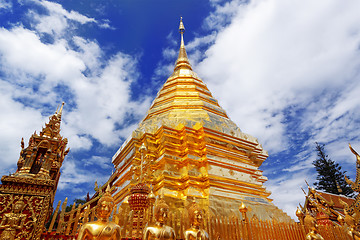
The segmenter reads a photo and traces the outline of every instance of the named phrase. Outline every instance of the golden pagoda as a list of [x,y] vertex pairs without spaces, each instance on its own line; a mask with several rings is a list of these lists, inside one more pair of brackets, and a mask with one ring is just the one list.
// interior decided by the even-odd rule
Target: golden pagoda
[[244,202],[248,208],[248,216],[264,220],[274,219],[283,222],[292,221],[290,217],[274,205],[269,197],[271,193],[262,185],[267,179],[259,168],[268,155],[259,143],[256,138],[242,132],[238,126],[232,121],[214,98],[208,88],[192,69],[186,51],[183,37],[185,29],[181,19],[179,29],[181,37],[179,54],[172,74],[161,88],[146,115],[137,128],[118,150],[112,160],[116,170],[110,178],[112,183],[118,190],[114,193],[115,203],[120,204],[128,195],[131,188],[140,181],[144,182],[151,186],[155,195],[163,194],[170,207],[174,211],[179,211],[189,203],[189,199],[196,198],[198,202],[210,216],[214,215],[221,216],[240,215],[238,208]]

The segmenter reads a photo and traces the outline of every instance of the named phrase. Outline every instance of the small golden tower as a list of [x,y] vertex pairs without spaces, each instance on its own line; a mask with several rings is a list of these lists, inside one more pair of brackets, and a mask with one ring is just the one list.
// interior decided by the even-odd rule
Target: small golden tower
[[[66,148],[68,140],[60,135],[60,127],[63,104],[49,119],[49,121],[42,130],[39,135],[35,133],[30,137],[28,147],[24,148],[24,142],[22,138],[20,156],[17,164],[18,168],[16,172],[8,176],[4,175],[1,179],[2,183],[0,186],[0,217],[2,220],[0,226],[0,239],[40,239],[40,236],[43,231],[45,224],[52,212],[52,206],[60,175],[60,169],[65,157],[70,150]],[[7,220],[7,218],[11,215],[11,219]]]

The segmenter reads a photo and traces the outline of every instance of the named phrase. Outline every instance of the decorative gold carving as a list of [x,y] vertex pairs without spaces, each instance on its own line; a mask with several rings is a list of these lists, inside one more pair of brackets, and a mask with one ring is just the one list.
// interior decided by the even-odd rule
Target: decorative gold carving
[[344,203],[343,204],[346,211],[350,216],[355,216],[356,218],[356,222],[359,222],[360,218],[360,171],[360,156],[351,146],[349,142],[349,147],[351,151],[356,157],[356,177],[355,182],[354,182],[350,180],[345,176],[345,179],[346,181],[351,187],[353,191],[358,193],[358,195],[356,197],[354,202],[349,206],[348,204]]
[[46,179],[36,179],[24,177],[7,176],[3,176],[0,180],[4,183],[8,182],[10,183],[25,184],[37,185],[41,186],[42,185],[46,187],[52,187],[55,185],[55,181]]
[[343,220],[343,225],[344,229],[348,236],[353,240],[359,240],[360,238],[360,233],[357,229],[358,222],[356,222],[355,218],[348,214],[346,210],[345,211],[345,217]]
[[[25,204],[21,195],[20,199],[13,203],[13,207],[12,211],[3,215],[2,220],[0,224],[0,229],[3,229],[3,231],[0,237],[0,238],[6,240],[4,239],[13,240],[18,235],[17,232],[18,232],[23,228],[26,217],[26,215],[21,213],[25,205]],[[7,208],[9,207],[10,202],[9,201]]]
[[340,203],[343,204],[345,217],[339,216],[338,218],[340,223],[341,222],[344,230],[350,238],[356,240],[360,239],[360,232],[358,231],[359,227],[360,215],[360,156],[352,147],[350,143],[349,142],[349,147],[351,151],[356,157],[356,177],[355,182],[352,181],[345,176],[345,178],[346,182],[350,185],[353,191],[358,193],[358,194],[355,199],[350,205],[350,207],[344,200],[343,202],[340,198]]
[[34,196],[30,196],[7,194],[0,194],[0,213],[2,216],[0,227],[0,233],[1,239],[35,239],[39,238],[43,230],[49,207],[49,197]]
[[60,133],[60,125],[62,112],[64,104],[64,102],[63,102],[59,110],[57,109],[54,115],[52,115],[49,119],[49,123],[45,124],[45,126],[40,133],[40,137],[44,136],[52,138],[56,138],[60,139],[62,138],[59,133]]
[[21,146],[22,148],[18,162],[18,171],[12,176],[21,177],[25,177],[41,179],[46,179],[58,181],[60,175],[59,170],[65,157],[69,151],[66,147],[68,140],[60,135],[60,126],[62,110],[64,103],[63,103],[59,111],[57,110],[49,119],[49,123],[45,124],[45,129],[44,127],[38,136],[35,131],[29,140],[29,145],[26,149],[22,139]]
[[334,202],[331,200],[330,202],[328,201],[324,198],[313,188],[310,188],[309,186],[309,192],[307,198],[312,205],[312,206],[316,207],[319,212],[323,212],[324,214],[331,215],[331,212],[330,207],[331,209],[334,205]]
[[147,153],[148,151],[144,143],[139,147],[137,153],[140,153],[140,160],[137,160],[133,161],[133,165],[131,169],[132,177],[131,183],[135,185],[135,184],[142,183],[147,183],[151,184],[154,180],[154,171],[155,173],[154,165],[155,161],[154,160],[149,153],[148,155]]

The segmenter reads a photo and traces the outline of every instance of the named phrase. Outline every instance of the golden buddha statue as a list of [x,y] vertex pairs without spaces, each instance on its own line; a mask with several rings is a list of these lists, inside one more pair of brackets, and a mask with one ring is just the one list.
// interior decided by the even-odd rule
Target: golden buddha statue
[[109,220],[110,215],[114,207],[114,200],[110,193],[109,185],[106,192],[99,200],[97,206],[97,216],[98,220],[84,224],[81,228],[77,239],[80,240],[120,240],[121,238],[121,230],[120,226],[113,222]]
[[191,223],[191,227],[184,232],[185,240],[208,240],[209,238],[208,234],[204,229],[200,229],[203,221],[203,211],[194,200],[188,211],[189,213],[189,218]]
[[154,224],[149,224],[144,230],[143,236],[143,240],[163,240],[168,239],[175,240],[176,238],[175,232],[173,228],[169,226],[165,225],[168,215],[169,207],[163,199],[163,197],[161,197],[157,203],[155,205],[154,209],[154,213],[156,221]]

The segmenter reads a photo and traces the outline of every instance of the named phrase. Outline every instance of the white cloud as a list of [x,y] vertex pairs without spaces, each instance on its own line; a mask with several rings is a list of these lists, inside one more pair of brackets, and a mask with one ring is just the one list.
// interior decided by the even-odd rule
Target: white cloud
[[[29,138],[34,130],[40,130],[49,115],[53,113],[57,104],[63,100],[68,101],[64,108],[61,129],[61,134],[69,139],[69,146],[73,152],[80,150],[90,150],[93,146],[93,141],[109,146],[115,143],[120,143],[122,138],[127,137],[130,131],[134,128],[133,119],[142,117],[150,104],[150,100],[146,97],[139,100],[132,100],[131,86],[138,78],[136,58],[116,51],[106,59],[100,45],[95,41],[83,38],[75,34],[70,38],[59,33],[68,31],[72,26],[68,20],[76,21],[82,24],[95,21],[76,12],[64,10],[60,4],[44,1],[39,2],[50,11],[47,16],[34,12],[28,13],[29,20],[38,23],[34,28],[27,28],[21,24],[15,24],[10,29],[0,28],[0,68],[2,75],[0,81],[0,110],[5,113],[0,120],[0,137],[2,145],[0,149],[1,161],[4,167],[11,167],[10,163],[15,164],[18,158],[21,137]],[[80,174],[76,180],[71,169],[75,163],[70,161],[65,167],[61,185],[64,189],[72,180],[76,185],[88,180]],[[53,42],[44,42],[41,36],[45,31],[53,37]],[[39,25],[43,21],[53,29],[48,31]],[[80,165],[80,169],[86,175],[85,171]],[[52,109],[45,113],[44,109]]]
[[59,183],[58,188],[60,191],[65,189],[71,186],[78,185],[76,184],[90,183],[90,184],[95,182],[98,176],[95,174],[90,174],[81,167],[74,161],[69,159],[66,160],[68,161],[64,161],[61,171],[62,171],[61,177]]
[[[58,185],[57,194],[61,194],[62,196],[66,196],[72,198],[84,198],[87,192],[90,192],[90,196],[94,193],[95,181],[97,182],[99,187],[107,181],[109,176],[108,173],[109,169],[104,166],[96,167],[92,166],[89,171],[82,162],[67,158],[64,162],[61,169],[61,175],[60,180]],[[95,160],[105,162],[103,158],[94,157],[88,160],[92,161]],[[100,162],[96,165],[100,166]],[[103,174],[105,170],[107,174]],[[71,194],[69,196],[69,190]],[[111,162],[111,160],[108,161]]]
[[105,29],[116,30],[116,28],[111,25],[110,24],[110,20],[106,19],[103,20],[99,22],[98,21],[98,26],[101,28]]
[[[313,173],[311,164],[314,159],[314,142],[319,141],[327,144],[334,149],[330,152],[336,157],[349,157],[347,150],[347,142],[359,143],[359,130],[360,114],[358,110],[360,103],[360,76],[358,71],[360,63],[359,47],[360,39],[360,16],[357,11],[360,7],[360,1],[306,1],[291,2],[284,0],[264,0],[251,2],[244,4],[239,1],[233,1],[223,6],[214,1],[215,6],[219,6],[205,22],[210,28],[219,30],[214,43],[205,53],[205,59],[195,66],[195,70],[204,80],[221,105],[243,131],[257,137],[264,147],[271,155],[280,156],[278,153],[291,150],[295,155],[292,160],[280,159],[278,172],[291,171],[291,175],[286,174],[284,181],[270,178],[266,185],[273,191],[272,196],[279,207],[284,206],[292,217],[298,203],[303,201],[298,193],[304,177]],[[340,158],[340,162],[349,162]],[[227,18],[231,17],[227,26]]]
[[204,23],[204,27],[208,29],[216,29],[218,30],[222,28],[230,22],[235,14],[240,10],[239,5],[247,1],[236,0],[230,1],[229,2],[225,1],[225,3],[221,2],[223,0],[212,0],[210,1],[215,10],[205,19]]
[[176,59],[176,57],[178,54],[178,52],[174,49],[169,48],[165,48],[164,50],[163,48],[162,54],[165,59],[172,59],[170,60]]
[[71,11],[64,9],[62,5],[58,3],[42,0],[40,1],[32,1],[36,4],[38,4],[48,11],[48,14],[41,15],[35,12],[30,10],[29,14],[35,23],[35,27],[38,32],[42,33],[46,33],[54,36],[55,37],[62,37],[67,34],[72,30],[76,28],[76,25],[69,23],[83,24],[81,25],[92,23],[96,24],[98,27],[108,29],[114,29],[110,24],[108,19],[97,20],[93,18],[84,15],[76,11],[71,10]]
[[152,78],[154,87],[155,86],[163,83],[164,79],[170,76],[174,69],[175,64],[174,63],[170,63],[166,64],[164,62],[160,62],[162,63],[158,64],[154,72],[154,76]]
[[309,176],[308,171],[300,171],[294,174],[284,175],[280,176],[282,177],[272,179],[272,181],[266,185],[268,191],[269,189],[273,194],[269,197],[274,197],[274,204],[284,211],[292,218],[297,221],[298,219],[295,214],[296,209],[299,203],[304,206],[305,199],[305,195],[301,188],[303,188],[307,193],[307,187],[305,181],[311,182],[315,179]]
[[63,8],[60,4],[48,1],[42,0],[38,2],[38,3],[45,7],[47,9],[48,9],[50,13],[48,14],[53,15],[60,15],[65,17],[68,19],[76,21],[82,24],[84,24],[90,22],[96,22],[94,18],[90,18],[81,14],[78,12],[71,10],[70,12]]
[[[149,100],[146,99],[142,102],[135,102],[130,99],[131,95],[130,84],[136,79],[135,66],[136,62],[130,56],[119,53],[108,61],[105,68],[101,70],[100,75],[89,79],[84,77],[79,79],[71,84],[70,88],[73,89],[77,104],[77,109],[69,113],[63,118],[66,119],[67,125],[64,129],[65,133],[67,127],[75,129],[84,134],[88,134],[102,143],[109,145],[118,142],[119,138],[124,136],[118,134],[122,131],[115,128],[117,124],[123,125],[126,121],[126,117],[142,117],[144,110],[149,104]],[[130,116],[131,113],[135,116]]]
[[12,4],[11,0],[2,0],[0,3],[0,10],[8,10],[12,8]]
[[[97,43],[76,36],[73,41],[79,47],[78,52],[70,48],[66,40],[61,39],[52,44],[42,43],[36,32],[21,27],[17,27],[10,30],[0,28],[0,48],[2,69],[12,76],[11,80],[26,88],[25,96],[22,91],[22,98],[27,97],[37,102],[47,103],[64,93],[57,93],[54,88],[62,84],[69,90],[69,94],[73,95],[76,106],[64,115],[63,131],[70,139],[74,136],[74,140],[69,143],[73,149],[90,147],[89,140],[82,142],[86,135],[90,135],[102,143],[109,144],[124,136],[120,135],[115,127],[116,124],[123,124],[127,114],[132,114],[136,117],[142,117],[143,111],[150,104],[148,99],[138,103],[131,100],[130,84],[137,78],[136,67],[136,59],[121,53],[116,53],[108,62],[102,59],[102,52]],[[21,72],[26,75],[25,79],[19,77]],[[86,76],[82,73],[86,70],[90,71]],[[19,93],[16,88],[11,92]],[[31,89],[35,85],[38,91]]]
[[187,52],[188,50],[189,52],[188,57],[191,63],[191,64],[196,65],[201,61],[202,61],[204,57],[203,51],[204,47],[205,49],[209,47],[210,45],[214,43],[215,40],[218,32],[214,31],[210,34],[205,36],[199,37],[197,37],[186,45]]
[[[290,4],[285,1],[258,1],[247,5],[238,5],[241,10],[228,27],[219,33],[215,43],[206,53],[207,58],[197,67],[200,76],[207,80],[208,84],[223,106],[243,130],[259,137],[267,148],[272,151],[280,151],[282,146],[287,146],[285,118],[283,111],[286,107],[296,104],[303,106],[312,103],[313,96],[320,96],[325,91],[332,91],[343,86],[344,82],[352,81],[356,85],[354,79],[359,62],[357,54],[359,35],[359,17],[355,10],[357,3],[353,1],[345,4],[335,1],[330,4],[326,1],[319,1],[315,4],[311,1],[303,1],[296,4]],[[242,102],[236,106],[232,102]],[[346,11],[346,17],[342,14]]]
[[49,91],[56,83],[66,81],[71,81],[70,79],[78,78],[82,75],[81,72],[86,69],[83,60],[78,58],[73,50],[70,49],[66,41],[62,39],[52,44],[47,44],[42,42],[36,32],[20,27],[16,27],[10,30],[2,28],[0,30],[0,49],[2,57],[3,70],[12,73],[24,72],[32,75],[35,77],[39,77],[43,76],[45,78],[44,85],[38,90],[43,91]]
[[6,82],[0,79],[0,112],[2,113],[0,119],[0,153],[2,170],[7,168],[17,162],[21,148],[20,149],[21,138],[23,137],[26,144],[30,136],[35,130],[40,128],[44,124],[45,119],[39,112],[20,103],[12,99],[12,93],[14,89]]
[[83,159],[82,162],[84,162],[84,165],[87,166],[92,166],[96,168],[98,167],[109,170],[109,169],[113,168],[112,162],[110,158],[101,156],[91,156],[91,157],[87,159]]

